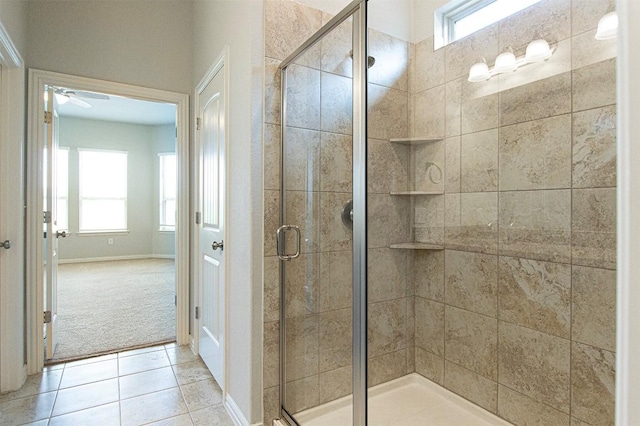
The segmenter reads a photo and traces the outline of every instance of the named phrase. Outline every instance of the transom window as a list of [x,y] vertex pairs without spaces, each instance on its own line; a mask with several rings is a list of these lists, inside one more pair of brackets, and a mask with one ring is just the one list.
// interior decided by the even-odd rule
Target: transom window
[[79,155],[79,196],[79,232],[110,232],[127,231],[127,159],[128,153],[124,151],[117,151],[78,149]]
[[438,48],[467,36],[475,32],[524,9],[542,0],[453,0],[435,11],[435,47]]

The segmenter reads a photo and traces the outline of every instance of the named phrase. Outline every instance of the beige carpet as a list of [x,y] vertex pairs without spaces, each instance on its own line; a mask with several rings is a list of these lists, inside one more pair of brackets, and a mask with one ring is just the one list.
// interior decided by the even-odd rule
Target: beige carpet
[[65,264],[58,265],[58,320],[56,329],[58,341],[53,360],[72,359],[161,342],[175,340],[175,266],[173,260],[165,259],[134,260]]

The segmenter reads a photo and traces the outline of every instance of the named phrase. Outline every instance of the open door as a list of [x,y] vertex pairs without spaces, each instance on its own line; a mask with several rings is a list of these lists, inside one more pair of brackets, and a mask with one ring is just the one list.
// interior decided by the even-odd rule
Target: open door
[[225,211],[225,93],[224,68],[220,68],[213,78],[200,94],[200,102],[198,111],[200,119],[199,138],[199,174],[200,184],[199,195],[201,218],[199,228],[199,271],[200,305],[197,314],[199,318],[199,353],[221,388],[225,390],[224,379],[225,310],[225,258],[224,243]]
[[44,298],[45,348],[45,356],[47,360],[52,358],[56,347],[56,340],[55,327],[57,316],[57,278],[58,256],[58,237],[66,237],[66,232],[58,232],[57,225],[57,193],[56,189],[57,171],[58,136],[59,124],[58,107],[53,87],[49,86],[46,91],[45,130],[46,143],[45,147],[46,171],[45,175],[46,181],[46,191],[44,203],[44,213],[45,280]]

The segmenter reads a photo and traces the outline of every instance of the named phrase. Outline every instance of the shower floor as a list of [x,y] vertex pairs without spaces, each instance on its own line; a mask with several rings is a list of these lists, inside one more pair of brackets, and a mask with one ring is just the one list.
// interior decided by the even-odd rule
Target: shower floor
[[[507,426],[511,424],[461,397],[417,374],[413,373],[400,378],[374,387],[369,390],[368,425],[373,426],[500,426]],[[351,395],[299,413],[295,416],[301,426],[352,426],[352,418]]]

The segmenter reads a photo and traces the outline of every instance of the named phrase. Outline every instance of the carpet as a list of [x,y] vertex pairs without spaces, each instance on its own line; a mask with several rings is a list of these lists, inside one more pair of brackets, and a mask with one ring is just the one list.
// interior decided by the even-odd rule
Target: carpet
[[58,361],[84,357],[163,342],[175,340],[175,265],[172,259],[143,259],[69,264],[60,264],[58,270],[58,314],[56,332],[58,341],[53,361]]

